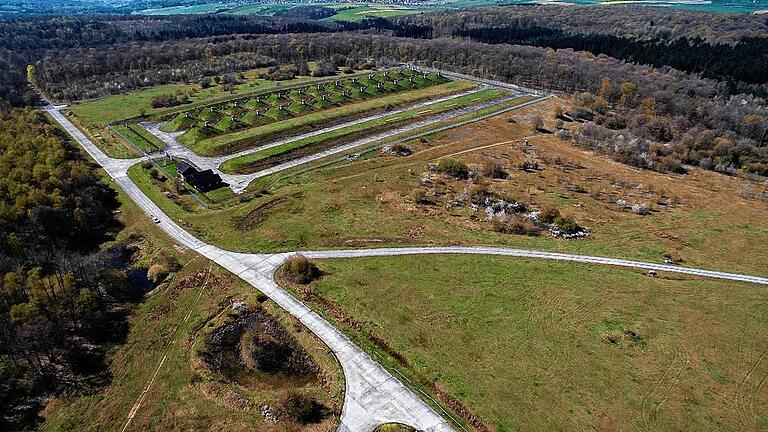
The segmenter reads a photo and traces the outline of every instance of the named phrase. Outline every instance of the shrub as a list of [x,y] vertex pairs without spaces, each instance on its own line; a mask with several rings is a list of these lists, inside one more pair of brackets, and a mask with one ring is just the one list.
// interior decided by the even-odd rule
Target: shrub
[[535,131],[542,130],[544,127],[544,122],[542,117],[538,115],[537,115],[532,118],[531,123],[532,121],[532,127]]
[[301,255],[294,255],[286,260],[281,270],[282,277],[290,282],[301,284],[307,284],[319,278],[322,274],[320,270],[312,261]]
[[436,164],[435,167],[438,172],[448,175],[455,178],[463,179],[467,179],[469,176],[469,170],[466,164],[456,159],[448,157],[444,157],[439,159]]
[[471,203],[479,205],[483,205],[488,198],[495,198],[496,194],[490,190],[486,184],[479,183],[472,186],[469,190],[467,194],[469,199]]
[[575,234],[583,229],[572,219],[559,216],[558,215],[554,222],[558,229],[560,231],[565,234]]
[[539,219],[542,223],[546,224],[550,224],[555,223],[556,219],[561,218],[561,215],[558,209],[553,207],[542,210]]
[[537,162],[533,161],[524,161],[520,166],[521,170],[528,172],[531,172],[539,170],[539,166]]
[[504,216],[506,217],[493,219],[492,226],[495,231],[508,234],[513,234],[533,236],[538,236],[540,233],[540,229],[534,225],[531,221],[518,215],[513,214]]
[[394,155],[401,156],[408,156],[412,154],[412,149],[406,145],[405,145],[401,143],[398,143],[394,144],[390,147],[389,152]]
[[295,392],[291,392],[283,402],[282,409],[286,416],[305,425],[307,424],[318,423],[323,420],[327,413],[325,407],[314,399],[308,396]]
[[169,273],[168,269],[165,265],[161,264],[154,264],[148,269],[147,274],[147,278],[155,285],[156,285],[164,281],[167,277]]
[[411,196],[415,204],[430,205],[435,203],[430,199],[425,191],[421,189],[416,189],[412,191]]
[[509,177],[509,174],[506,172],[501,164],[496,163],[489,161],[484,165],[483,170],[483,176],[490,177],[494,179],[505,179]]

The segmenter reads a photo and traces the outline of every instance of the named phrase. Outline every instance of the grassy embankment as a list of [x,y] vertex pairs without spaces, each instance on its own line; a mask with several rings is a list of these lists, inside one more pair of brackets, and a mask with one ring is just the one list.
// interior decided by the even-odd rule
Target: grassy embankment
[[201,155],[214,155],[229,154],[268,140],[288,132],[295,134],[349,120],[355,117],[406,104],[429,98],[436,98],[470,89],[475,85],[465,81],[452,81],[447,83],[389,95],[356,103],[314,112],[285,120],[274,122],[268,124],[188,143],[189,148]]
[[137,124],[133,123],[128,123],[112,126],[112,129],[117,132],[123,137],[131,142],[135,146],[147,153],[152,153],[165,147],[165,144],[159,139]]
[[429,105],[363,122],[347,127],[324,133],[228,160],[220,167],[224,172],[239,173],[248,173],[253,171],[252,165],[263,160],[299,149],[328,141],[337,141],[334,139],[343,138],[361,132],[366,132],[366,135],[379,132],[384,129],[390,129],[405,125],[421,119],[452,110],[460,109],[465,107],[495,99],[503,96],[507,93],[502,90],[482,90],[482,91]]

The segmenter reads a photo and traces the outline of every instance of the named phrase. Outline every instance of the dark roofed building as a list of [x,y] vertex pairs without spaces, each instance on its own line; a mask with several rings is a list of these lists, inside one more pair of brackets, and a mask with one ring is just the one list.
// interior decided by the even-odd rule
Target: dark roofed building
[[190,185],[201,192],[207,192],[221,187],[225,185],[220,176],[211,169],[207,169],[202,171],[198,171],[197,168],[187,162],[179,161],[177,164],[177,170],[183,180]]

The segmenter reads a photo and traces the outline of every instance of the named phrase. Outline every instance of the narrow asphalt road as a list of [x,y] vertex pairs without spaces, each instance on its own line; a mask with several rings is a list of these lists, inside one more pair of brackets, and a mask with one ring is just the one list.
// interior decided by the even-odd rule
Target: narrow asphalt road
[[[275,283],[274,272],[293,253],[271,254],[246,254],[227,251],[197,239],[160,210],[127,175],[127,169],[142,159],[125,160],[109,158],[84,135],[55,107],[49,105],[44,108],[89,154],[146,214],[156,216],[161,222],[157,225],[179,243],[197,252],[232,272],[258,289],[299,320],[330,347],[339,360],[345,375],[346,392],[339,430],[345,432],[368,432],[378,425],[387,422],[398,422],[426,431],[453,431],[448,422],[331,324]],[[419,254],[469,254],[502,255],[580,262],[669,272],[768,285],[768,279],[762,277],[609,258],[514,249],[486,247],[415,247],[411,248],[389,248],[358,250],[311,251],[301,253],[314,259]]]

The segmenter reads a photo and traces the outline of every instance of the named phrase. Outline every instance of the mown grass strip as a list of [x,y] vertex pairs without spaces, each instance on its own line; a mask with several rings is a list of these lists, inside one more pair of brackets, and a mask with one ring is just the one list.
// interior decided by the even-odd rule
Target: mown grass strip
[[135,123],[127,123],[125,124],[112,126],[113,130],[129,141],[134,145],[147,153],[151,153],[161,149],[166,146],[161,140],[147,131],[147,130]]

